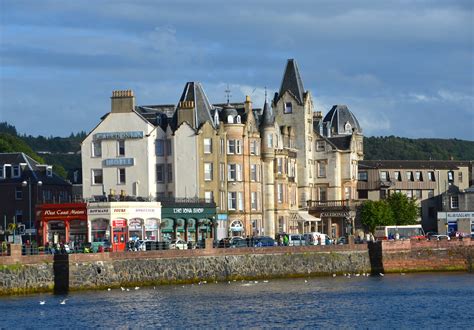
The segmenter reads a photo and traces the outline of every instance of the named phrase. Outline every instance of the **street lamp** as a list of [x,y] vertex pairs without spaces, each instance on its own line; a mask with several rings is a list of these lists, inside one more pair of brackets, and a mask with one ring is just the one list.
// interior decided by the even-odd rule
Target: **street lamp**
[[[32,221],[32,204],[31,185],[31,178],[28,178],[28,179],[22,182],[22,186],[24,187],[28,186],[29,205],[29,230],[30,242],[31,244],[31,239]],[[42,186],[42,181],[38,181],[37,184],[38,187]]]

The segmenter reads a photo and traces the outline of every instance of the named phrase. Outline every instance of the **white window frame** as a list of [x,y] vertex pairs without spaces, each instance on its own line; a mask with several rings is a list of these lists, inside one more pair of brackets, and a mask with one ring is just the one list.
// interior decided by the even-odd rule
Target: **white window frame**
[[326,167],[326,163],[325,161],[321,161],[319,162],[318,163],[318,177],[323,178],[325,178],[327,175]]
[[213,192],[214,191],[205,191],[204,196],[205,198],[205,202],[208,203],[212,203],[214,199]]
[[[91,175],[92,173],[91,180],[91,184],[94,185],[102,185],[104,183],[103,170],[101,169],[91,169]],[[96,177],[95,175],[96,171],[98,174],[100,171],[100,175],[102,179],[102,182],[96,182],[95,177]]]
[[[122,185],[126,184],[126,169],[124,168],[118,168],[117,171],[117,183],[118,185]],[[122,170],[123,172],[123,182],[122,179]]]
[[[117,154],[120,158],[121,157],[125,156],[126,152],[125,144],[125,140],[117,140]],[[123,149],[123,153],[122,151]]]
[[235,154],[236,149],[235,144],[235,140],[227,140],[227,154]]
[[20,165],[12,165],[12,178],[20,178],[21,176],[21,169]]
[[213,179],[213,163],[209,163],[207,162],[205,163],[204,164],[204,181],[212,181]]
[[450,208],[453,209],[458,209],[459,207],[459,198],[456,194],[456,196],[450,196]]
[[165,140],[163,139],[157,139],[156,142],[155,155],[159,157],[164,157],[165,155]]
[[251,192],[251,209],[254,210],[258,210],[258,193],[256,192]]
[[212,152],[212,139],[210,138],[204,138],[203,141],[203,153],[206,154],[211,154]]
[[242,140],[238,139],[236,140],[235,141],[235,153],[240,155],[241,153],[242,155]]
[[0,166],[0,179],[5,179],[5,165],[1,165],[3,166]]
[[15,187],[15,200],[23,200],[23,188],[21,187]]
[[237,192],[237,197],[238,209],[239,211],[243,211],[244,210],[244,206],[243,204],[244,200],[243,197],[243,193],[241,192]]
[[237,192],[228,192],[228,210],[236,210],[237,208]]
[[292,102],[285,102],[284,105],[284,114],[289,114],[293,113],[292,108]]
[[46,173],[47,177],[52,177],[53,175],[53,171],[52,166],[47,166],[46,169]]
[[100,141],[92,141],[91,148],[92,153],[92,157],[101,157],[102,155],[102,149],[101,147],[102,141],[98,140]]
[[283,184],[279,183],[277,185],[277,201],[279,204],[283,203]]
[[250,181],[254,182],[258,182],[258,177],[257,164],[250,164]]

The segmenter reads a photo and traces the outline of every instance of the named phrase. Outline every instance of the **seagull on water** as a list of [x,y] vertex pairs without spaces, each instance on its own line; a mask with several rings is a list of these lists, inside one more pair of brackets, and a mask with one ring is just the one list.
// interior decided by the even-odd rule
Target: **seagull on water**
[[383,273],[379,273],[379,275],[383,277],[385,275]]
[[122,289],[120,290],[125,291],[125,288],[123,287],[120,288]]
[[40,301],[39,304],[41,305],[43,305],[47,302],[45,301]]
[[68,299],[65,299],[60,302],[61,305],[65,305],[67,300]]
[[106,289],[109,291],[111,291],[111,288]]
[[139,290],[141,288],[137,286],[136,285],[135,290]]
[[333,277],[336,277],[336,274],[332,274]]

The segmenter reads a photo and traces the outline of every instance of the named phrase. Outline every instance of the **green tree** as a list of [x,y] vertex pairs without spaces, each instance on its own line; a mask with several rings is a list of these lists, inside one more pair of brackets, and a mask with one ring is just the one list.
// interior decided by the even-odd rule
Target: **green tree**
[[405,194],[399,193],[394,193],[387,198],[387,202],[391,209],[393,214],[396,225],[411,225],[417,223],[417,219],[419,215],[419,210],[415,199],[408,198]]
[[364,202],[361,206],[360,211],[360,215],[362,224],[368,228],[370,232],[374,233],[376,226],[384,226],[391,225],[395,224],[392,210],[389,205],[385,200],[377,201],[372,201],[371,200]]

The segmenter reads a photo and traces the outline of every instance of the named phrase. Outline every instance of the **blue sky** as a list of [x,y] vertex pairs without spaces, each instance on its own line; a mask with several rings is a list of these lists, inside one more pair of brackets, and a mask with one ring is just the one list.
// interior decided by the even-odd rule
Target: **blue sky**
[[138,104],[176,104],[187,81],[201,81],[212,103],[224,102],[226,85],[230,86],[233,101],[243,101],[246,94],[251,94],[255,108],[263,105],[265,85],[271,95],[279,89],[287,58],[296,58],[305,87],[312,92],[317,110],[327,113],[333,104],[346,104],[359,120],[366,136],[394,135],[408,137],[454,138],[474,140],[474,1],[363,1],[315,1],[213,1],[97,0],[93,1],[33,0],[0,0],[0,121],[6,121],[16,126],[19,132],[35,135],[64,136],[83,130],[88,132],[98,123],[101,116],[110,110],[110,97],[113,89],[134,89]]

